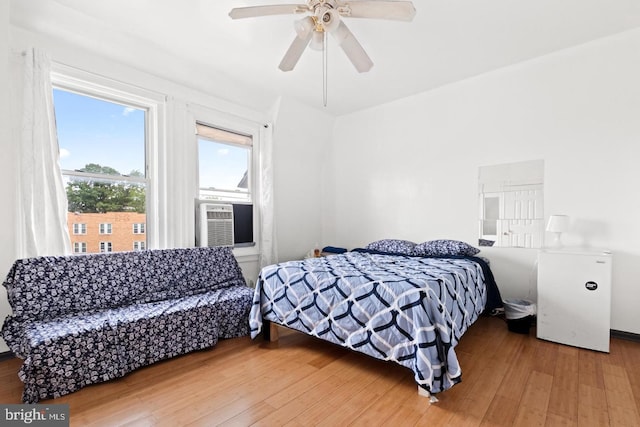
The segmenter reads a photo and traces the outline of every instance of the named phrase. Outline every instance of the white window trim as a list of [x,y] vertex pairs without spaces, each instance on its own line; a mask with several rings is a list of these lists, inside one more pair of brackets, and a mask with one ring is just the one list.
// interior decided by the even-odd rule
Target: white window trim
[[[87,230],[86,223],[73,223],[72,228],[73,235],[85,235],[87,234]],[[76,233],[76,229],[78,230]]]
[[110,223],[100,223],[99,226],[99,234],[104,235],[111,235],[112,233],[112,224]]
[[[103,253],[113,252],[113,247],[112,242],[108,241],[100,241],[99,244],[99,250],[102,254]],[[107,248],[110,250],[106,250]],[[104,247],[105,250],[103,250]]]
[[155,219],[160,218],[161,208],[159,204],[160,200],[160,188],[159,171],[161,153],[165,151],[165,141],[163,128],[165,121],[165,96],[134,86],[126,84],[72,67],[54,62],[52,66],[51,80],[54,87],[84,95],[93,95],[109,101],[130,105],[146,111],[146,126],[145,131],[146,139],[145,154],[146,176],[144,180],[146,184],[146,224],[145,228],[146,244],[148,248],[160,247],[160,232],[161,224]]
[[[188,105],[190,138],[191,142],[191,155],[193,159],[194,183],[191,187],[192,199],[198,199],[200,188],[198,174],[199,169],[198,158],[198,136],[195,131],[195,125],[198,123],[246,135],[252,137],[253,144],[249,174],[251,193],[251,202],[253,206],[253,228],[255,245],[246,247],[239,247],[233,248],[234,255],[241,261],[255,261],[260,252],[261,231],[260,226],[260,200],[259,196],[261,189],[259,180],[260,172],[260,160],[261,134],[260,129],[263,125],[257,122],[197,105]],[[225,201],[215,201],[220,204]],[[194,223],[194,233],[196,232]]]

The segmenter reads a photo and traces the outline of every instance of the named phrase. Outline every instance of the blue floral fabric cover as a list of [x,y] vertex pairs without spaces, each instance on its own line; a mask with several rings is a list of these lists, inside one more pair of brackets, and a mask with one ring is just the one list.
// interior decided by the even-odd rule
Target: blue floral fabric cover
[[449,257],[425,258],[361,250],[327,257],[287,262],[263,268],[258,278],[250,318],[251,335],[254,339],[261,332],[263,319],[283,325],[383,360],[391,360],[414,371],[416,384],[433,394],[448,389],[461,380],[461,371],[454,349],[463,334],[485,309],[489,309],[487,302],[501,304],[498,291],[491,272],[483,260],[473,257]]
[[58,397],[77,390],[87,385],[120,377],[137,368],[168,358],[215,345],[219,339],[249,335],[248,318],[253,292],[246,284],[239,266],[230,249],[217,247],[141,251],[65,257],[40,257],[16,261],[4,283],[13,312],[5,321],[1,334],[15,355],[24,359],[19,375],[25,386],[23,397],[24,403],[34,403],[42,399]]

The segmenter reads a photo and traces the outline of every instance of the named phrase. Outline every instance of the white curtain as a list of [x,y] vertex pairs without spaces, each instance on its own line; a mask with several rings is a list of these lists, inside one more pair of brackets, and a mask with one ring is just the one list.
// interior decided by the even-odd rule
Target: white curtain
[[19,258],[49,255],[65,255],[71,253],[70,239],[67,227],[67,203],[65,189],[59,164],[59,154],[53,104],[52,86],[50,76],[51,60],[47,54],[37,49],[15,54],[12,60],[12,79],[15,83],[12,95],[14,111],[18,116],[13,121],[17,126],[14,139],[18,144],[18,154],[19,170],[17,196],[18,227],[17,234],[17,252]]
[[171,143],[166,145],[166,152],[164,156],[164,174],[158,174],[161,198],[164,199],[164,208],[160,210],[165,219],[161,221],[162,229],[165,234],[162,247],[172,248],[193,246],[195,234],[194,215],[194,198],[197,198],[196,183],[197,152],[195,150],[195,143],[188,138],[195,138],[194,131],[194,124],[195,120],[189,112],[187,102],[173,97],[168,97],[166,106],[167,116],[165,131],[168,139]]
[[277,250],[276,231],[274,216],[273,185],[273,161],[272,157],[273,145],[273,125],[270,123],[261,127],[260,142],[261,142],[260,153],[260,198],[261,226],[260,259],[260,268],[276,263],[278,258]]

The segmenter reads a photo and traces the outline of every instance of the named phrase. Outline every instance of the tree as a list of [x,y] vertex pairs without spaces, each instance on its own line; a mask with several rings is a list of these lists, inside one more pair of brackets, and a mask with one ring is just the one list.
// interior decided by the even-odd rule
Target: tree
[[[144,186],[136,184],[113,180],[111,177],[122,176],[117,170],[108,166],[102,166],[91,162],[78,171],[110,176],[104,180],[80,178],[71,179],[67,185],[66,190],[68,202],[68,208],[70,212],[91,213],[99,213],[131,211],[141,213],[145,212],[146,195]],[[129,176],[143,176],[140,172],[133,170]]]
[[92,163],[88,163],[85,167],[78,170],[80,172],[84,172],[98,174],[113,175],[120,176],[121,174],[115,169],[108,166],[102,166],[98,164]]

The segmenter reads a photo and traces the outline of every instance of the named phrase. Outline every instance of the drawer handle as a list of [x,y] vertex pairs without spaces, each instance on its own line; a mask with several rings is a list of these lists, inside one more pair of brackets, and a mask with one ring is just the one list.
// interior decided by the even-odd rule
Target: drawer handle
[[597,289],[598,285],[596,282],[592,281],[587,281],[589,282],[586,282],[585,286],[587,290],[593,291]]

